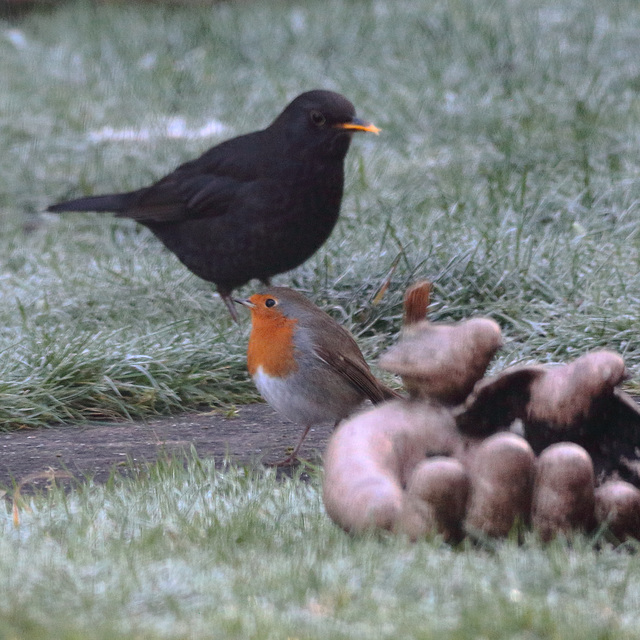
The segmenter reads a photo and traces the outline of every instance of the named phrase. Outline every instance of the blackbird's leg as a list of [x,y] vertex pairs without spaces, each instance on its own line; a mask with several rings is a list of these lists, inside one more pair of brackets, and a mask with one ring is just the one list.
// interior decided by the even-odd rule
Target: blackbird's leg
[[224,291],[218,288],[218,292],[221,298],[224,302],[232,318],[237,325],[239,322],[233,300],[231,297],[231,292]]

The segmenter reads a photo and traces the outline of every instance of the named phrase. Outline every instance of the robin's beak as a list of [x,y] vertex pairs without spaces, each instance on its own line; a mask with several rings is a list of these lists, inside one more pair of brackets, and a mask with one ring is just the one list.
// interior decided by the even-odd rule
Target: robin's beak
[[234,297],[233,302],[249,308],[255,308],[256,305],[249,300],[247,299],[244,300],[240,299],[235,299]]
[[369,132],[378,135],[381,130],[377,127],[371,123],[364,121],[354,117],[353,119],[347,122],[339,123],[333,125],[334,128],[339,128],[347,130]]

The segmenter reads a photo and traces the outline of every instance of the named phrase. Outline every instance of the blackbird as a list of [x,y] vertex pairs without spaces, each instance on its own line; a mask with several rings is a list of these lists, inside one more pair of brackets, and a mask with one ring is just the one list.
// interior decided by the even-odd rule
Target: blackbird
[[256,277],[267,284],[272,276],[295,268],[313,255],[328,238],[337,221],[343,193],[345,156],[355,131],[380,132],[374,125],[356,118],[353,104],[340,94],[324,90],[312,90],[296,97],[267,128],[224,141],[194,160],[185,163],[154,184],[131,192],[92,196],[59,203],[48,207],[49,212],[76,211],[115,212],[116,216],[130,218],[147,227],[196,275],[215,284],[231,315],[237,321],[231,291]]

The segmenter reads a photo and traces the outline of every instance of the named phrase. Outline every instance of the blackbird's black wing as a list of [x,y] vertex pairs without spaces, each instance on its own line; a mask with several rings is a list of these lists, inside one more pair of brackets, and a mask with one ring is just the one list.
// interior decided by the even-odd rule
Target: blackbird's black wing
[[137,192],[135,199],[129,207],[119,213],[120,217],[127,217],[143,223],[178,222],[193,219],[223,216],[238,202],[242,202],[247,206],[254,206],[259,209],[275,197],[270,192],[274,187],[274,182],[265,177],[266,164],[262,136],[264,132],[256,132],[226,141],[209,150],[199,157],[180,166],[173,172],[154,184]]
[[131,206],[118,214],[119,217],[127,217],[143,223],[179,222],[191,219],[222,216],[228,213],[230,207],[239,195],[252,185],[227,176],[201,175],[186,176],[177,174],[172,174],[158,183],[140,191]]

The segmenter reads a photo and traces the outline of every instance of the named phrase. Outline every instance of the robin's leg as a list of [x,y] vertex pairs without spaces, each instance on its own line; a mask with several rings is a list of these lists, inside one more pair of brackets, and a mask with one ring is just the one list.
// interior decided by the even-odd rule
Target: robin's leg
[[292,465],[297,461],[298,457],[298,453],[312,425],[307,425],[302,435],[291,454],[284,459],[275,463],[271,463],[267,466],[288,466]]

